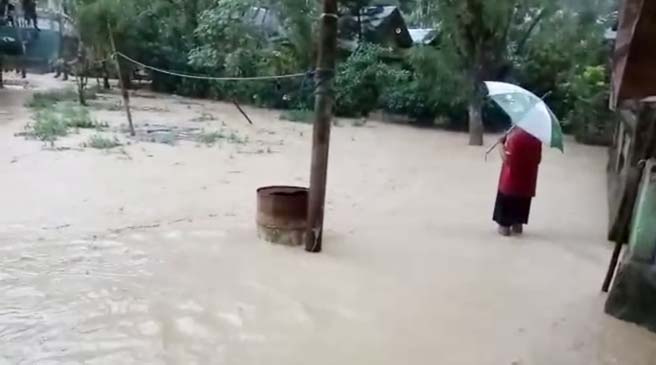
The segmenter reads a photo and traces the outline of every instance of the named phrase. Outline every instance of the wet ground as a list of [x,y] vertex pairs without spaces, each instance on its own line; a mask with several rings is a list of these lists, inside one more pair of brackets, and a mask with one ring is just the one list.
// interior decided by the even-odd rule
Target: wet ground
[[[464,135],[370,122],[362,128],[343,121],[334,129],[324,253],[312,256],[299,249],[273,246],[257,240],[254,224],[256,187],[273,184],[305,184],[308,178],[311,128],[307,125],[280,121],[276,112],[246,108],[255,125],[251,127],[232,105],[141,93],[133,98],[137,128],[143,131],[154,125],[187,128],[236,136],[210,146],[183,139],[171,144],[128,139],[120,130],[125,118],[119,109],[99,108],[94,114],[112,127],[101,133],[120,139],[125,146],[106,152],[81,147],[90,132],[84,131],[56,142],[57,149],[13,135],[22,131],[31,114],[21,106],[33,87],[62,87],[49,76],[30,76],[30,87],[0,90],[0,202],[0,293],[0,364],[400,364],[595,364],[656,365],[656,335],[603,315],[604,296],[599,291],[611,250],[606,241],[605,150],[568,143],[566,156],[553,151],[546,153],[531,224],[524,239],[497,237],[490,219],[499,164],[497,160],[483,162],[483,149],[467,147]],[[116,104],[118,97],[109,94],[101,100]]]

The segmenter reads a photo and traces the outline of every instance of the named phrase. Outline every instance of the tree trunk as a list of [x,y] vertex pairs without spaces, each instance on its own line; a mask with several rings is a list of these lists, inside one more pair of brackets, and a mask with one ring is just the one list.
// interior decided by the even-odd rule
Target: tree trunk
[[104,89],[108,90],[112,87],[111,86],[109,82],[109,72],[107,66],[107,61],[104,61],[103,60],[102,65],[103,85]]
[[4,82],[3,78],[4,66],[3,57],[0,53],[0,89],[4,87]]
[[363,34],[362,23],[361,12],[361,8],[358,8],[357,11],[357,17],[358,37],[358,46],[360,46],[363,42]]
[[469,107],[469,132],[470,136],[469,145],[474,146],[482,146],[484,143],[484,130],[482,116],[482,99],[477,91],[476,91],[470,100]]
[[83,76],[77,76],[78,78],[77,82],[78,86],[78,98],[80,105],[85,106],[87,106],[87,104],[85,92],[85,88],[84,83]]
[[484,143],[484,128],[482,114],[483,101],[485,97],[484,88],[484,82],[489,74],[486,67],[489,59],[485,57],[485,53],[479,49],[474,66],[470,71],[471,93],[468,107],[469,121],[469,132],[470,136],[469,145],[474,146],[482,146]]
[[86,88],[88,81],[88,69],[87,65],[86,60],[80,60],[81,64],[78,64],[76,75],[76,80],[78,91],[78,97],[80,105],[87,106],[86,93]]

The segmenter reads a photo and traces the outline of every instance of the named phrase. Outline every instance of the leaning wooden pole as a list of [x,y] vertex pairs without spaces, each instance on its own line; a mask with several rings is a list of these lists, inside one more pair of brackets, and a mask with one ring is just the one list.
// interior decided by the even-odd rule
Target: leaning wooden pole
[[122,92],[123,103],[125,108],[131,137],[136,135],[131,113],[129,95],[127,87],[124,82],[120,63],[119,54],[118,55],[113,32],[111,26],[108,21],[107,24],[112,51],[118,76],[119,82]]
[[614,250],[612,254],[608,269],[604,281],[602,285],[602,292],[607,293],[609,292],[619,261],[623,246],[623,243],[616,243]]
[[315,101],[315,120],[313,130],[313,140],[308,215],[308,224],[305,239],[306,251],[315,253],[322,252],[322,241],[329,152],[331,125],[334,101],[332,92],[337,46],[337,31],[338,15],[337,0],[323,0],[323,12],[321,16],[321,24],[318,60],[318,65],[316,69],[315,78],[317,85]]

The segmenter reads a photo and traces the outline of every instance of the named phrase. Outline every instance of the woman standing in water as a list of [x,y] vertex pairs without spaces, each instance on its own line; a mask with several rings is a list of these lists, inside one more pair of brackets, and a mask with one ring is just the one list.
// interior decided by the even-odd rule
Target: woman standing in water
[[500,151],[503,163],[494,212],[493,219],[499,226],[499,233],[504,236],[509,236],[513,234],[523,234],[523,225],[528,224],[532,198],[535,197],[539,165],[541,161],[542,147],[542,142],[530,134],[517,127],[502,140]]

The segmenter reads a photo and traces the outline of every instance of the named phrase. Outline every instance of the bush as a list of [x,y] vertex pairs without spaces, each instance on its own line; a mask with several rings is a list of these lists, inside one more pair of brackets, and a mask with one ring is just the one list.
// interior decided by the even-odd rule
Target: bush
[[55,105],[54,109],[54,113],[58,114],[62,120],[68,127],[73,128],[88,129],[101,128],[102,126],[93,119],[88,109],[71,102],[63,102]]
[[609,74],[604,66],[594,66],[592,67],[585,67],[579,74],[575,76],[570,84],[570,91],[574,98],[574,106],[567,118],[576,138],[580,142],[590,144],[608,145],[612,140],[612,135],[614,128],[614,124],[616,120],[614,114],[608,110],[609,92],[610,88],[609,83]]
[[364,45],[338,66],[335,81],[335,114],[350,117],[366,115],[379,106],[381,97],[391,86],[410,79],[410,72],[384,63],[381,59],[384,54],[382,48],[372,45]]
[[[66,88],[64,89],[52,90],[34,93],[32,97],[25,106],[34,109],[43,109],[52,107],[61,102],[69,102],[78,100],[78,92],[71,88]],[[97,98],[95,91],[91,90],[86,91],[86,96],[88,100]]]
[[34,117],[34,122],[25,127],[27,135],[52,144],[56,141],[58,137],[66,136],[68,133],[68,127],[59,114],[51,110],[39,110]]
[[280,119],[293,122],[298,122],[312,124],[315,116],[313,111],[306,109],[291,109],[293,110],[288,110],[281,113]]
[[388,88],[381,98],[380,103],[383,110],[390,113],[405,115],[415,119],[424,121],[433,119],[436,113],[434,106],[430,103],[430,99],[420,85],[416,80],[404,80],[393,87]]
[[68,89],[56,90],[51,90],[43,92],[38,92],[34,93],[32,97],[25,106],[35,109],[43,109],[52,107],[56,104],[63,101],[71,101],[77,99],[77,93],[74,89],[66,88]]
[[431,124],[438,118],[448,121],[441,126],[456,129],[465,129],[467,120],[465,79],[458,70],[456,52],[447,47],[438,48],[428,47],[421,47],[412,50],[408,56],[409,67],[412,71],[411,74],[396,80],[386,89],[381,101],[381,108],[387,112],[406,115],[412,118],[416,123],[425,124]]
[[[106,127],[106,124],[100,124],[93,120],[87,108],[77,105],[72,102],[61,102],[47,108],[38,108],[33,117],[33,123],[27,125],[25,129],[27,135],[52,144],[56,141],[58,137],[66,136],[69,132],[70,128],[98,129]],[[39,99],[42,100],[53,100],[51,99]]]
[[210,146],[215,144],[222,139],[226,138],[223,132],[221,131],[214,131],[212,132],[204,132],[199,135],[197,139],[200,143]]
[[110,149],[118,147],[122,145],[116,137],[112,139],[105,137],[101,135],[92,135],[89,139],[83,146],[96,149],[104,149],[102,150]]
[[248,141],[248,137],[242,137],[234,131],[227,132],[223,129],[217,131],[212,131],[208,132],[204,131],[197,136],[197,142],[210,146],[214,145],[221,141],[225,140],[229,143],[236,144],[246,144]]

